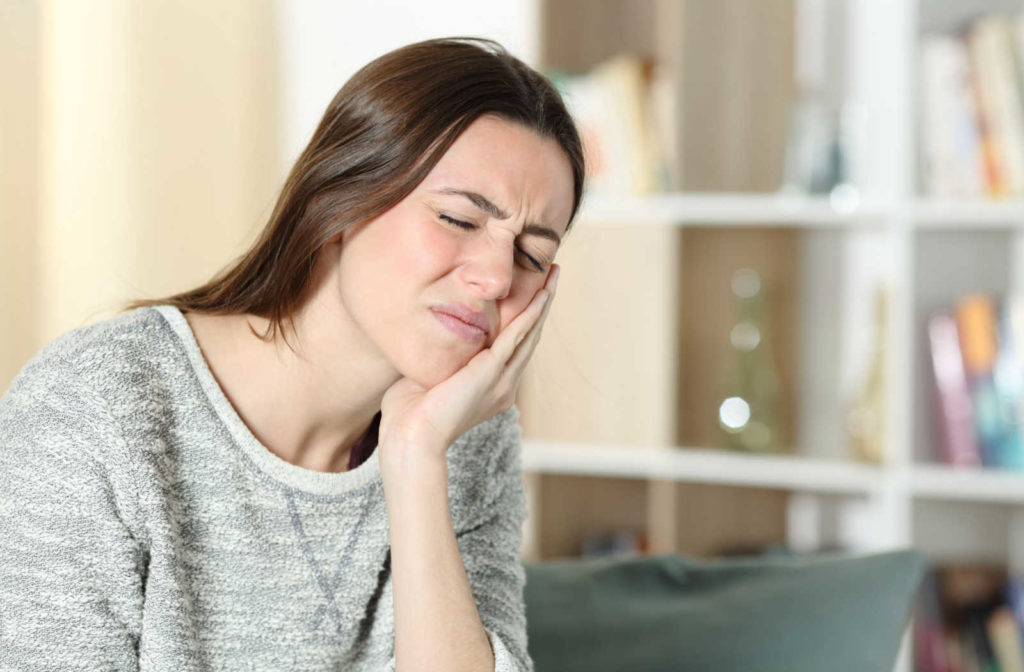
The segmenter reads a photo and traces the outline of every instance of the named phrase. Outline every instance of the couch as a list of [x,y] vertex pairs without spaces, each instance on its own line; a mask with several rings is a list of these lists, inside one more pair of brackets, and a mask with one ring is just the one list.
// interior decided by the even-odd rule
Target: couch
[[525,564],[527,580],[525,589],[529,650],[537,672],[769,671],[774,672],[892,672],[912,601],[925,566],[920,552],[904,550],[861,556],[764,557],[703,561],[675,554],[625,557],[604,557]]

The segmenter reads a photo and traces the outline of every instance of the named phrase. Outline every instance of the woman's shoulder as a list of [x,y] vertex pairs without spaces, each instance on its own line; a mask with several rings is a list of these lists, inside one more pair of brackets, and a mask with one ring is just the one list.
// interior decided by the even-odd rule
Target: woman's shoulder
[[22,368],[10,385],[7,393],[35,397],[44,397],[53,391],[71,386],[88,387],[95,390],[142,383],[148,372],[152,373],[154,360],[167,357],[172,347],[171,334],[159,310],[143,306],[94,323],[69,330],[44,345]]
[[[19,490],[12,496],[49,516],[64,516],[63,508],[74,502],[76,513],[95,521],[124,521],[136,535],[142,530],[136,485],[134,458],[126,443],[123,418],[137,416],[138,403],[130,407],[123,402],[134,391],[131,381],[148,363],[139,357],[161,339],[157,335],[159,313],[139,309],[69,331],[46,344],[24,367],[0,399],[0,473],[8,474]],[[65,502],[63,487],[74,485]]]

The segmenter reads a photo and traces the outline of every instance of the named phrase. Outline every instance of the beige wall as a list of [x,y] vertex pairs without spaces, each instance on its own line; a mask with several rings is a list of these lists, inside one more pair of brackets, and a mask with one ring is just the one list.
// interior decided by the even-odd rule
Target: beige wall
[[242,251],[269,213],[281,181],[277,162],[279,89],[273,1],[269,0],[168,1],[96,0],[86,3],[45,0],[36,5],[16,0],[0,0],[0,89],[9,113],[0,117],[0,135],[5,150],[0,161],[0,243],[0,298],[4,314],[12,318],[0,351],[0,390],[41,345],[67,330],[115,314],[126,300],[170,294],[201,282]]
[[36,247],[38,208],[37,168],[38,152],[38,10],[34,3],[15,0],[0,0],[0,316],[0,393],[5,388],[22,361],[28,358],[36,343],[37,301],[36,262],[34,251]]

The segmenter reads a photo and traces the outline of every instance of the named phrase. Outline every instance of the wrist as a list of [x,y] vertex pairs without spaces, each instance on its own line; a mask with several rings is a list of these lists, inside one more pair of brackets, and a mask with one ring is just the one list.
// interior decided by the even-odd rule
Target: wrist
[[423,484],[440,481],[447,484],[448,468],[446,457],[446,450],[438,450],[428,446],[411,444],[406,442],[385,442],[378,446],[380,469],[386,490],[392,484]]

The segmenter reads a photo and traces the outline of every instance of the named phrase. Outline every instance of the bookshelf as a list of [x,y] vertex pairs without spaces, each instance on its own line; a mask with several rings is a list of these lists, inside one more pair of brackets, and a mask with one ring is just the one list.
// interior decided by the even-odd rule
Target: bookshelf
[[[760,108],[762,121],[749,124],[745,139],[785,133],[785,114],[795,97],[795,55],[787,53],[800,9],[792,2],[764,3],[745,15],[741,7],[670,1],[589,3],[571,38],[558,31],[558,21],[578,15],[584,8],[574,0],[544,0],[539,11],[540,65],[558,69],[584,68],[622,51],[631,51],[672,65],[673,105],[682,132],[674,139],[680,156],[701,152],[701,161],[681,161],[674,172],[675,188],[648,195],[588,193],[578,220],[576,237],[564,251],[582,247],[580,269],[600,264],[605,250],[637,259],[646,269],[634,292],[612,289],[640,304],[627,311],[629,324],[657,324],[669,330],[669,338],[654,328],[613,332],[592,314],[601,308],[592,299],[563,286],[572,283],[573,258],[562,260],[568,271],[559,297],[567,320],[602,330],[613,343],[590,357],[618,363],[599,381],[586,378],[597,370],[566,353],[577,352],[587,329],[558,324],[557,303],[550,319],[556,345],[539,352],[519,403],[524,416],[524,465],[539,492],[539,477],[557,474],[645,480],[625,495],[631,501],[647,499],[649,515],[633,522],[652,533],[652,549],[675,549],[685,530],[676,529],[672,514],[684,505],[687,489],[677,483],[730,486],[773,493],[777,519],[794,519],[791,507],[806,512],[815,506],[805,495],[791,506],[789,493],[823,496],[817,515],[796,518],[821,520],[841,518],[847,508],[863,518],[867,509],[878,523],[853,527],[838,542],[850,549],[873,550],[906,544],[909,533],[910,424],[898,421],[909,416],[911,386],[907,370],[893,366],[889,378],[890,451],[885,466],[868,466],[850,461],[843,447],[836,390],[819,394],[844,374],[835,367],[817,381],[789,380],[790,407],[800,406],[804,397],[820,397],[828,432],[806,432],[799,425],[817,421],[787,418],[787,440],[792,455],[752,456],[714,451],[715,437],[706,427],[692,430],[678,426],[685,366],[700,357],[681,350],[674,341],[685,320],[725,313],[727,306],[700,306],[677,288],[704,283],[703,275],[687,268],[689,250],[741,249],[741,258],[781,257],[773,271],[782,286],[796,282],[788,266],[811,267],[825,255],[859,266],[860,256],[873,259],[866,270],[859,267],[846,273],[861,284],[852,293],[864,293],[881,275],[893,292],[887,345],[891,361],[910,350],[910,282],[917,211],[925,208],[906,187],[913,175],[897,173],[894,166],[909,164],[908,120],[899,120],[912,102],[892,93],[910,79],[912,4],[905,2],[894,21],[889,3],[846,3],[842,10],[857,28],[845,36],[847,53],[872,56],[845,72],[846,84],[838,94],[856,98],[869,110],[885,110],[877,119],[876,141],[888,147],[876,158],[866,153],[853,171],[859,178],[856,199],[786,193],[779,190],[784,139],[765,145],[757,153],[718,146],[701,131],[703,121],[722,111],[723,101],[700,102],[720,88],[710,74],[736,82],[734,99],[746,104],[776,88],[783,94]],[[606,394],[609,385],[648,376],[648,388],[610,397],[638,396],[644,401],[646,421],[621,420],[607,399],[595,411],[582,403],[551,414],[558,419],[545,426],[540,408],[549,408],[553,389],[593,388]],[[835,325],[819,336],[812,355],[789,351],[789,370],[813,369],[822,353],[840,357],[865,350],[864,343],[837,343],[841,338]],[[544,496],[534,493],[530,554],[548,556],[537,540],[555,512],[544,513]],[[842,307],[847,315],[831,315],[819,305],[822,320],[858,324],[861,341],[867,340],[863,303]],[[867,76],[882,40],[902,67],[886,68],[887,78]],[[850,277],[830,278],[827,295],[818,304],[838,303]],[[728,62],[704,71],[692,64],[715,48],[715,59]],[[788,308],[805,303],[803,287],[789,287]],[[994,223],[1013,217],[1013,209],[985,210]],[[552,373],[560,355],[577,375]],[[750,57],[761,46],[768,54],[763,63],[750,68]],[[934,226],[954,224],[939,211],[927,219]],[[787,530],[779,540],[809,537],[808,530]],[[806,328],[789,319],[789,335],[802,338]],[[752,46],[727,50],[756,37]],[[698,346],[704,334],[687,334]],[[568,337],[557,355],[559,335]],[[599,279],[589,276],[580,283],[591,285]]]
[[[594,315],[609,309],[593,298],[608,286],[620,293],[606,302],[621,311],[621,288],[593,273],[572,287],[573,255],[567,247],[561,305],[554,304],[547,336],[523,387],[524,463],[531,498],[524,553],[533,558],[556,557],[584,530],[610,526],[645,530],[652,550],[694,552],[687,545],[694,504],[749,543],[760,537],[736,521],[759,517],[764,539],[807,551],[834,546],[860,553],[914,545],[932,560],[1000,561],[1016,572],[1024,568],[1024,474],[988,469],[955,469],[940,463],[930,406],[931,383],[923,328],[928,314],[972,290],[1000,294],[1024,288],[1024,199],[962,200],[929,197],[921,191],[918,126],[918,49],[923,34],[950,33],[978,14],[1022,11],[1019,1],[860,0],[832,3],[803,0],[765,5],[805,30],[832,4],[828,41],[840,45],[823,66],[802,64],[799,57],[824,52],[799,34],[791,75],[826,83],[825,92],[856,107],[869,120],[848,165],[857,198],[841,200],[783,192],[769,161],[780,159],[780,143],[746,157],[758,171],[724,170],[745,157],[716,131],[695,138],[717,108],[723,126],[730,127],[720,99],[707,104],[708,76],[742,90],[727,102],[744,105],[773,83],[763,64],[739,64],[757,50],[729,48],[746,29],[743,18],[723,18],[741,3],[646,2],[629,17],[623,2],[595,2],[573,41],[547,24],[580,9],[578,1],[541,1],[541,65],[585,65],[622,49],[653,56],[674,65],[675,113],[681,136],[672,139],[681,156],[699,154],[702,161],[682,161],[673,188],[650,194],[588,194],[578,221],[579,265],[603,263],[605,249],[615,249],[627,260],[647,260],[630,283],[640,305],[624,309],[620,332]],[[797,270],[789,335],[801,345],[782,366],[793,367],[789,402],[800,411],[790,421],[787,455],[750,455],[718,450],[707,433],[685,427],[700,404],[690,403],[681,389],[692,377],[702,340],[682,325],[711,315],[688,288],[705,282],[708,265],[694,264],[693,248],[705,253],[717,246],[761,247],[781,254]],[[843,404],[862,381],[871,348],[871,294],[879,282],[888,287],[885,384],[885,459],[879,465],[853,461],[843,438]],[[604,333],[605,347],[579,353],[587,333]],[[896,669],[912,669],[908,633]],[[699,53],[726,63],[698,73]],[[787,30],[768,20],[764,32],[785,41]],[[660,327],[692,345],[687,349],[658,333]],[[798,92],[782,85],[784,104],[797,100]],[[630,380],[650,375],[649,389],[641,390]],[[754,124],[745,140],[771,126]],[[626,400],[633,417],[613,408]],[[655,356],[665,362],[662,371],[649,362]],[[621,512],[630,505],[641,513],[632,517]],[[539,420],[555,408],[553,422]],[[700,37],[696,24],[715,37]],[[714,39],[721,48],[704,53]],[[601,29],[616,33],[601,41]]]

